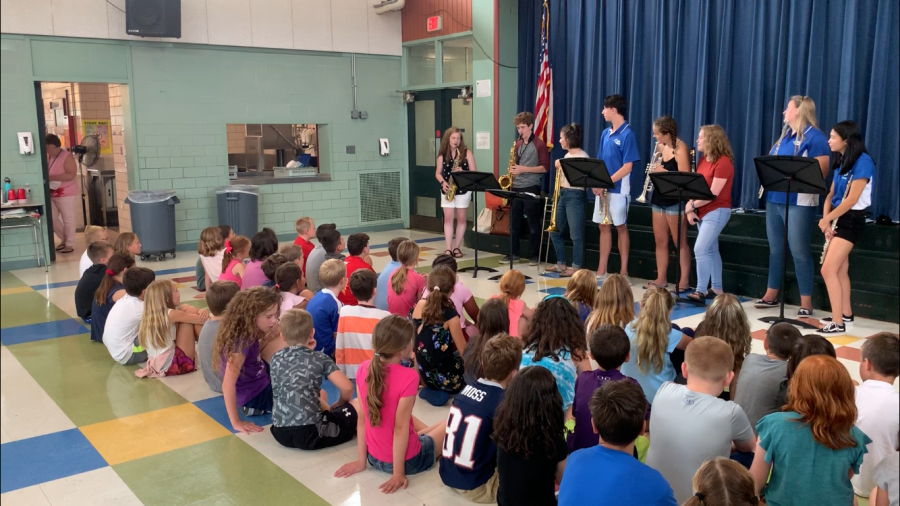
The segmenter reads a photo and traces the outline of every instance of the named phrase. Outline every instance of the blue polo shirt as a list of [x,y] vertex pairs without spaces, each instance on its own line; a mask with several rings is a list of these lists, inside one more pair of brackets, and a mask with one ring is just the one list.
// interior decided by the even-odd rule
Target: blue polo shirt
[[316,293],[307,305],[306,309],[311,315],[313,319],[314,325],[316,343],[315,350],[320,351],[330,356],[334,356],[335,350],[335,344],[334,335],[337,330],[341,304],[330,290],[324,288]]
[[[797,133],[789,130],[788,134],[782,141],[776,152],[776,145],[770,150],[769,155],[792,156],[798,156],[814,158],[820,156],[830,156],[831,151],[825,135],[815,127],[807,126],[802,139],[798,139]],[[814,194],[804,194],[792,193],[790,205],[817,206],[819,202],[819,196]],[[773,203],[785,204],[786,198],[786,192],[768,192],[766,200]]]
[[398,269],[402,264],[398,261],[393,260],[389,262],[378,276],[376,290],[376,295],[374,303],[376,308],[386,311],[388,310],[387,294],[390,283],[390,277],[396,269]]
[[[602,159],[606,165],[610,176],[616,173],[625,163],[635,163],[640,161],[634,133],[626,121],[619,128],[614,131],[610,128],[603,131],[598,148],[598,158]],[[630,175],[616,182],[614,189],[609,190],[613,193],[630,194]]]
[[871,201],[873,182],[875,174],[875,167],[872,158],[866,153],[862,153],[848,173],[844,175],[840,174],[840,167],[836,172],[834,178],[834,192],[832,198],[832,204],[833,208],[840,205],[844,197],[847,186],[851,181],[861,179],[867,180],[867,183],[857,203],[853,206],[852,210],[863,210],[867,208],[871,205]]

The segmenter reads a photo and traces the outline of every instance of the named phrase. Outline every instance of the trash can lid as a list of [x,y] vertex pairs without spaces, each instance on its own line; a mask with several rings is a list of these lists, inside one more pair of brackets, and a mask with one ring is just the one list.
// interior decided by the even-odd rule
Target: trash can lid
[[259,185],[227,185],[227,186],[216,187],[216,194],[235,193],[243,193],[255,195],[258,195],[259,191]]
[[139,204],[146,203],[153,203],[166,201],[176,196],[175,190],[134,190],[128,192],[127,200],[131,203],[135,203]]

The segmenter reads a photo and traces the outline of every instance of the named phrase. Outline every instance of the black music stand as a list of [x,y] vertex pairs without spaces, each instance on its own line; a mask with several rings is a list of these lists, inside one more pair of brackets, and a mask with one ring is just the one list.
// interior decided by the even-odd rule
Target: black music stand
[[[509,201],[509,206],[511,211],[512,203],[516,200],[529,200],[533,201],[540,200],[540,196],[524,192],[500,190],[488,190],[488,193]],[[514,270],[514,263],[512,251],[512,247],[511,232],[510,237],[509,269]],[[499,280],[503,275],[498,275],[487,278],[490,280]],[[531,279],[529,276],[525,275],[526,280]],[[510,228],[512,225],[510,221]]]
[[[681,237],[680,233],[684,211],[683,203],[692,200],[714,200],[715,196],[711,191],[702,174],[686,172],[667,171],[663,172],[651,172],[650,177],[655,192],[668,199],[677,200],[679,204],[677,225],[678,237],[676,244],[677,255],[680,255]],[[701,302],[679,296],[680,288],[678,284],[680,280],[680,257],[676,264],[676,275],[675,290],[676,302],[683,302],[699,306],[706,306],[705,299]]]
[[471,267],[458,268],[458,272],[468,272],[470,269],[473,273],[473,279],[477,278],[477,274],[479,270],[490,272],[497,272],[497,270],[492,268],[480,267],[478,264],[478,255],[477,238],[479,233],[477,229],[478,204],[477,197],[477,192],[483,192],[491,190],[499,190],[500,186],[498,182],[491,173],[478,172],[474,171],[458,171],[450,174],[458,188],[458,192],[463,192],[468,191],[473,193],[473,199],[475,203],[476,226],[474,244],[474,265]]
[[785,322],[806,329],[818,329],[818,327],[799,320],[785,318],[784,313],[786,262],[788,244],[789,206],[791,194],[795,192],[821,195],[829,193],[818,161],[814,158],[794,156],[763,156],[754,159],[756,170],[762,186],[768,191],[786,192],[786,200],[784,224],[781,283],[781,301],[779,305],[779,316],[759,318],[759,322],[774,323]]

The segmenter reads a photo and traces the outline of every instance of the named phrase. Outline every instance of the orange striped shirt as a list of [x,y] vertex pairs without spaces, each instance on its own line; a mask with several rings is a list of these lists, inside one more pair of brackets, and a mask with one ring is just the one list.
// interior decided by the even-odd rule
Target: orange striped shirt
[[349,378],[355,378],[357,369],[362,362],[373,359],[372,334],[377,323],[391,313],[369,306],[358,305],[356,306],[343,306],[340,311],[336,337],[335,361],[339,369]]

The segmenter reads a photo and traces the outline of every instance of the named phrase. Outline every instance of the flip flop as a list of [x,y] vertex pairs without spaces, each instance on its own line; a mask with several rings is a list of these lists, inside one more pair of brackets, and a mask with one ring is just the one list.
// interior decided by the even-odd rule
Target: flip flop
[[448,249],[444,251],[443,255],[453,256],[453,254],[452,250]]
[[62,249],[58,250],[59,253],[64,254],[72,253],[75,250],[71,247],[65,247]]
[[559,273],[559,277],[562,278],[568,278],[573,276],[576,272],[576,270],[569,268],[568,268],[563,271]]
[[66,248],[65,244],[61,244],[57,246],[56,246],[55,250],[58,251],[60,251]]
[[462,258],[465,256],[459,248],[455,248],[451,253],[454,258]]
[[705,305],[706,300],[705,298],[705,294],[704,294],[700,292],[695,292],[691,294],[686,296],[686,298],[691,300],[695,302],[701,303]]

